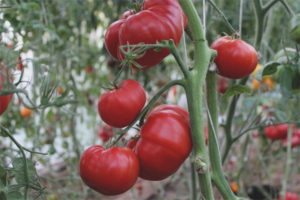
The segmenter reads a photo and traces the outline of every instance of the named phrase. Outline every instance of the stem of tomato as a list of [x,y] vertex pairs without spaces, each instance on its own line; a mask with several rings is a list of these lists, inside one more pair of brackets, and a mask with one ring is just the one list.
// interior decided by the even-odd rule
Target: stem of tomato
[[223,173],[221,160],[220,157],[219,146],[217,138],[218,128],[218,122],[217,95],[217,91],[216,72],[208,72],[206,79],[207,98],[208,122],[209,120],[208,127],[208,141],[209,155],[211,164],[212,174],[212,179],[215,184],[222,195],[224,199],[229,199],[233,200],[237,199],[237,198],[232,191]]
[[193,146],[193,153],[196,171],[198,172],[198,177],[201,190],[202,194],[206,200],[214,200],[212,188],[211,177],[209,169],[209,163],[208,154],[206,150],[204,131],[203,116],[203,87],[207,70],[210,60],[212,52],[209,48],[203,31],[201,21],[195,8],[191,0],[178,0],[188,20],[188,25],[191,32],[191,36],[193,39],[195,50],[194,55],[195,61],[193,69],[189,71],[186,77],[186,85],[185,89],[186,93],[190,118],[192,136]]

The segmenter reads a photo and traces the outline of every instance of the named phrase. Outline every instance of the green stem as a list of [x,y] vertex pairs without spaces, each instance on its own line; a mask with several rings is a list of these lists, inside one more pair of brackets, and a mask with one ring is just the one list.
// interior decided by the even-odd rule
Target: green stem
[[237,198],[232,191],[230,187],[223,174],[222,165],[220,157],[219,146],[217,138],[218,129],[218,125],[217,92],[217,88],[216,73],[209,71],[207,75],[206,81],[208,110],[207,110],[209,122],[208,125],[208,141],[209,155],[211,164],[212,174],[212,179],[215,184],[222,195],[224,199],[233,200],[237,199]]
[[214,0],[208,0],[208,1],[211,5],[219,14],[223,19],[228,27],[229,27],[232,32],[232,33],[236,33],[237,32],[230,23],[223,12],[219,9],[213,1]]
[[195,167],[193,161],[190,162],[191,170],[191,186],[192,190],[191,194],[192,196],[192,200],[197,199],[197,184],[196,180]]
[[[235,111],[237,103],[239,99],[240,95],[237,95],[232,97],[229,108],[226,118],[225,130],[226,140],[225,148],[224,152],[222,156],[222,163],[224,164],[225,161],[227,157],[233,142],[231,131],[233,118],[234,116]],[[248,77],[244,78],[240,81],[241,86],[242,85],[245,85],[248,79]]]
[[188,107],[190,117],[191,129],[193,145],[193,153],[196,171],[198,172],[198,176],[200,188],[203,196],[206,200],[214,200],[212,188],[211,177],[209,169],[209,163],[208,154],[206,150],[205,139],[204,135],[203,112],[203,87],[207,70],[210,60],[212,52],[209,48],[202,28],[202,24],[197,12],[191,0],[178,0],[189,22],[189,26],[191,31],[191,35],[195,49],[194,54],[194,66],[186,78],[186,85],[185,89],[187,97]]
[[256,24],[255,35],[255,45],[254,45],[256,49],[260,49],[260,46],[262,39],[264,28],[264,23],[265,13],[263,12],[263,8],[261,0],[256,0],[254,1],[253,1],[255,9]]
[[25,184],[26,182],[25,187],[24,196],[24,200],[27,200],[27,196],[29,185],[29,181],[28,168],[26,156],[24,151],[22,145],[20,145],[17,141],[9,132],[6,128],[1,125],[0,126],[1,130],[9,137],[18,148],[20,151],[22,155],[24,166],[24,174]]
[[290,124],[288,130],[288,134],[287,151],[285,171],[285,175],[284,178],[282,182],[282,186],[281,195],[282,199],[285,200],[285,196],[287,185],[288,180],[289,176],[290,169],[292,161],[291,151],[292,135],[292,128]]

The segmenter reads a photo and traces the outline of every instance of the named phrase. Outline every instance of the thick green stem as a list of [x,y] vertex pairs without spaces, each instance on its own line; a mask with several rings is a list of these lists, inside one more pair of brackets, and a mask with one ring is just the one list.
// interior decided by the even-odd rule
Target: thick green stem
[[209,119],[208,128],[208,140],[209,154],[212,172],[212,179],[215,184],[225,200],[233,200],[237,199],[237,198],[232,191],[230,187],[223,174],[222,165],[220,157],[219,146],[217,138],[218,128],[218,120],[217,97],[217,93],[216,72],[208,72],[206,79],[207,96],[208,112],[208,121]]
[[264,28],[264,24],[265,12],[264,13],[263,8],[261,0],[254,0],[253,3],[254,3],[255,11],[256,22],[255,37],[255,47],[256,49],[260,49],[260,45],[262,40]]
[[209,170],[209,164],[208,155],[206,150],[205,141],[203,121],[203,109],[202,102],[203,93],[201,85],[198,80],[196,74],[192,74],[195,76],[190,76],[187,80],[186,94],[187,96],[188,106],[190,118],[193,146],[193,153],[196,171],[198,172],[199,183],[201,191],[206,200],[213,200],[214,198],[212,190],[211,178]]
[[202,194],[206,200],[214,200],[212,188],[211,177],[209,169],[209,162],[208,155],[206,150],[204,133],[203,118],[203,87],[207,70],[210,60],[212,51],[208,47],[202,27],[201,21],[195,8],[191,0],[178,0],[187,18],[189,23],[189,27],[191,31],[191,35],[193,39],[195,49],[194,53],[194,57],[195,61],[193,69],[188,74],[186,78],[186,87],[185,87],[187,98],[191,127],[192,136],[193,144],[193,153],[195,164],[196,171],[198,172],[199,183]]

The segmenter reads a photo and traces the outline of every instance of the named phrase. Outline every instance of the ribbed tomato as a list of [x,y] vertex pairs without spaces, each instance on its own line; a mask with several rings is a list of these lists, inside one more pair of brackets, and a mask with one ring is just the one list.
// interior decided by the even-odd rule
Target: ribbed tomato
[[220,38],[213,42],[211,48],[217,51],[217,55],[214,61],[215,61],[217,68],[217,72],[222,76],[233,79],[239,79],[247,76],[251,74],[255,70],[258,60],[257,52],[252,46],[241,40],[237,39],[231,39],[227,36]]
[[130,79],[125,80],[121,83],[119,88],[102,94],[98,102],[98,110],[99,114],[103,121],[110,125],[114,127],[121,128],[126,126],[130,124],[136,117],[139,113],[143,107],[146,101],[146,95],[144,89],[137,81]]
[[[134,11],[126,11],[119,20],[110,25],[105,36],[105,44],[108,51],[115,59],[122,61],[124,56],[120,50],[120,46],[129,44],[133,45],[142,43],[147,44],[154,44],[166,40],[173,39],[176,45],[180,42],[181,37],[187,22],[184,14],[177,0],[145,0],[140,12],[135,13]],[[156,65],[161,62],[163,58],[167,56],[170,52],[166,49],[161,49],[160,51],[156,51],[153,49],[149,49],[142,57],[134,60],[145,69],[147,69]]]
[[192,148],[192,144],[189,125],[187,123],[187,118],[184,118],[185,115],[181,108],[170,109],[167,105],[166,108],[158,108],[151,113],[150,114],[145,123],[141,129],[141,136],[136,145],[135,150],[140,162],[140,177],[149,180],[161,180],[175,173],[177,170],[189,155]]
[[80,175],[85,184],[100,193],[106,195],[115,195],[120,194],[126,191],[132,187],[136,181],[139,173],[139,163],[138,159],[133,151],[129,148],[113,147],[105,150],[102,146],[98,145],[93,146],[88,148],[83,154],[80,160]]

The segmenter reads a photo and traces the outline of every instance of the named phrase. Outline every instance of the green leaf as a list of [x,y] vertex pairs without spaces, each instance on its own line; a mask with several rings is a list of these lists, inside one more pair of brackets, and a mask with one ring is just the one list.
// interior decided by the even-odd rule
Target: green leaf
[[272,61],[273,62],[270,62],[266,64],[265,65],[262,71],[262,76],[274,74],[277,70],[277,68],[280,64],[281,66],[281,63]]
[[286,66],[286,67],[283,68],[280,74],[280,90],[283,96],[284,97],[291,98],[292,96],[292,82],[293,72],[291,68]]
[[12,192],[11,192],[7,194],[7,200],[23,200],[22,194],[20,192],[16,191]]
[[[13,166],[12,171],[13,175],[14,175],[16,180],[18,184],[26,184],[26,180],[24,170],[25,167],[23,158],[15,158],[12,163]],[[30,183],[35,183],[36,181],[37,176],[35,168],[32,161],[28,159],[27,158],[27,163],[28,181]]]
[[251,92],[251,88],[247,87],[248,86],[241,85],[237,84],[239,85],[234,85],[228,88],[225,93],[225,97],[229,97],[234,95],[243,94],[241,93],[246,93],[250,94]]

